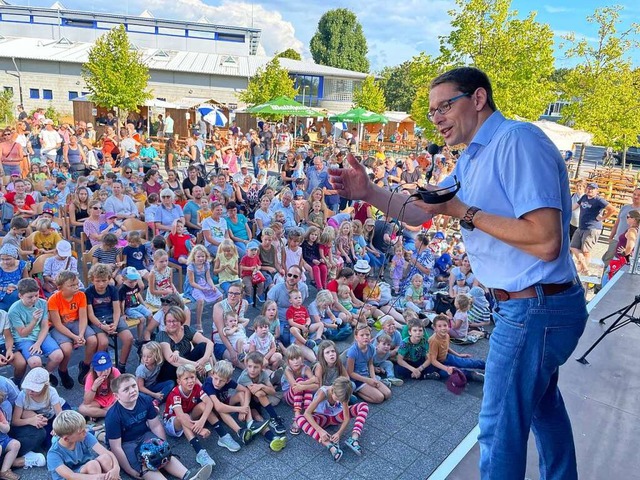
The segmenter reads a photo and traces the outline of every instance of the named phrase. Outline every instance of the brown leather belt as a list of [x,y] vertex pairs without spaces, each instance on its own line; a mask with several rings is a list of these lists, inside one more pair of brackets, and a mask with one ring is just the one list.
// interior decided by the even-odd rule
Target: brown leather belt
[[[533,298],[537,296],[536,285],[534,285],[515,292],[509,292],[503,289],[489,289],[494,298],[499,301],[507,301],[511,299],[518,299]],[[548,296],[555,295],[565,291],[576,284],[576,280],[573,281],[559,284],[536,284],[541,287],[544,294]]]

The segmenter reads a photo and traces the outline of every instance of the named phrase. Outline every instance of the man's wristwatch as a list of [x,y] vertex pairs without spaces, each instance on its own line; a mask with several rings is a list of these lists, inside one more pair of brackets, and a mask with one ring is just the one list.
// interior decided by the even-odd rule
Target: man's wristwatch
[[477,212],[481,209],[472,205],[467,211],[464,216],[460,221],[460,226],[468,230],[472,230],[476,227],[473,223],[473,219]]

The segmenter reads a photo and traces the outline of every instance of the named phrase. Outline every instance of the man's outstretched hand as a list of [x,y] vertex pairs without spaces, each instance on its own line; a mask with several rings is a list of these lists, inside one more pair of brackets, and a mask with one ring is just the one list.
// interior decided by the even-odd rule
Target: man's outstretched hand
[[355,157],[351,152],[347,156],[347,160],[351,168],[329,168],[330,181],[337,193],[342,197],[354,200],[365,199],[370,190],[373,186],[366,172],[365,168]]

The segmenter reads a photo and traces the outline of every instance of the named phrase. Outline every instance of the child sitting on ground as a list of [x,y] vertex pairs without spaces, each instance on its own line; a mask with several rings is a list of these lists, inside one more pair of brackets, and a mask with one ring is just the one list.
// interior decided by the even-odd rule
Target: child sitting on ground
[[120,467],[115,455],[100,444],[92,433],[87,432],[86,422],[82,414],[72,410],[67,410],[60,413],[53,423],[53,431],[59,440],[47,451],[47,467],[53,480],[76,480],[79,474],[87,478],[108,479],[120,479]]
[[407,324],[409,332],[409,336],[403,340],[398,352],[397,361],[397,371],[398,377],[406,379],[414,379],[437,378],[428,368],[431,364],[428,354],[429,350],[429,341],[424,335],[424,328],[420,319],[410,319]]
[[318,361],[314,367],[314,374],[317,381],[320,386],[328,386],[332,385],[336,378],[340,377],[349,378],[347,371],[339,355],[338,355],[336,346],[334,342],[329,340],[323,340],[318,347]]
[[262,421],[262,414],[264,409],[269,416],[268,429],[265,429],[264,437],[269,443],[271,451],[281,451],[286,445],[285,427],[282,420],[277,414],[274,408],[274,404],[277,405],[276,391],[271,382],[269,374],[263,369],[264,361],[264,356],[260,353],[255,351],[248,354],[245,360],[245,368],[238,379],[238,384],[247,388],[251,395],[250,406],[252,410],[252,414],[256,421]]
[[[327,448],[334,461],[338,462],[344,453],[340,447],[340,439],[348,428],[351,417],[355,418],[351,435],[343,444],[359,456],[363,453],[359,441],[369,410],[367,403],[361,402],[349,406],[349,401],[354,388],[348,378],[338,377],[331,386],[322,386],[315,394],[311,403],[305,410],[304,415],[297,417],[297,424],[303,431]],[[331,425],[340,425],[338,431],[332,435],[323,428]]]
[[166,380],[158,383],[158,377],[162,364],[164,360],[161,349],[160,344],[154,341],[151,341],[142,345],[140,352],[141,356],[140,363],[136,369],[135,373],[137,380],[138,387],[140,392],[149,396],[153,399],[153,403],[158,406],[164,401],[175,386],[174,380]]
[[287,364],[282,381],[282,386],[283,398],[287,404],[293,407],[294,413],[294,420],[289,431],[293,435],[298,435],[300,430],[296,420],[306,409],[311,402],[314,392],[318,389],[319,385],[315,376],[309,367],[305,365],[302,349],[297,345],[293,344],[288,347],[285,354]]
[[[223,421],[229,427],[235,432],[242,445],[247,445],[256,434],[260,433],[268,427],[268,422],[258,422],[253,420],[249,404],[251,396],[249,390],[232,379],[234,368],[230,361],[220,360],[214,366],[210,375],[206,380],[203,386],[203,391],[213,399],[214,411]],[[219,439],[219,445],[226,447],[231,451],[237,451],[241,447],[230,436],[228,440]],[[245,423],[246,427],[241,427],[230,414],[236,413],[239,421]]]
[[404,295],[404,307],[409,308],[417,313],[419,313],[429,309],[430,305],[425,290],[423,276],[417,272],[411,278],[410,284],[406,288]]
[[102,351],[95,354],[92,359],[90,371],[86,378],[84,389],[84,396],[82,404],[78,407],[78,411],[87,417],[97,418],[101,418],[105,417],[108,410],[116,401],[115,395],[110,390],[110,381],[120,376],[119,370],[113,367],[111,359],[108,353]]
[[278,352],[275,339],[269,328],[269,320],[263,315],[259,315],[254,318],[253,326],[255,331],[249,338],[248,342],[249,346],[249,352],[259,352],[263,357],[263,367],[276,371],[282,367],[283,359],[282,355]]
[[346,365],[350,378],[354,381],[356,386],[354,390],[357,395],[368,403],[381,403],[391,397],[391,389],[376,379],[373,363],[373,358],[375,354],[375,348],[371,343],[371,329],[368,325],[360,323],[356,326],[355,333],[355,342],[347,351],[346,356],[347,358]]
[[[289,291],[289,300],[291,305],[286,311],[286,319],[290,327],[291,336],[294,337],[296,344],[302,347],[305,354],[305,358],[312,362],[316,359],[313,350],[321,340],[324,327],[323,322],[316,322],[312,323],[308,310],[302,305],[303,301],[301,292],[297,289]],[[314,339],[309,338],[312,333],[314,334]]]
[[205,426],[207,421],[212,424],[217,424],[218,418],[212,413],[213,403],[209,397],[205,394],[197,380],[195,366],[188,364],[178,366],[176,373],[178,385],[168,394],[163,417],[164,427],[167,434],[173,437],[179,437],[184,435],[196,453],[196,462],[202,466],[209,465],[214,466],[215,462],[201,445],[198,436],[204,439],[210,437],[210,432]]
[[382,326],[382,330],[377,334],[373,343],[375,347],[378,337],[384,334],[388,336],[390,340],[390,348],[389,355],[391,360],[395,360],[398,350],[402,342],[402,337],[401,333],[397,331],[396,321],[389,315],[385,315],[379,320]]
[[[116,335],[121,343],[121,350],[119,354],[119,361],[118,370],[123,374],[126,370],[126,364],[134,341],[133,336],[125,320],[121,315],[122,310],[118,292],[116,288],[110,284],[111,270],[107,265],[99,263],[92,266],[88,274],[89,279],[91,283],[85,292],[87,299],[87,313],[89,322],[98,333],[108,336]],[[138,329],[139,335],[142,329]]]
[[453,368],[460,368],[468,379],[476,379],[483,382],[484,376],[481,372],[472,372],[467,369],[485,370],[485,361],[472,358],[470,354],[461,354],[450,348],[449,321],[447,315],[441,314],[436,316],[433,322],[435,333],[429,340],[429,361],[431,365],[431,370],[436,378],[446,378],[453,373]]
[[462,273],[458,273],[455,285],[453,285],[453,289],[454,297],[461,295],[468,294],[470,288],[466,282],[466,276]]
[[308,309],[313,323],[322,323],[324,328],[323,334],[326,339],[338,341],[347,339],[352,334],[352,327],[346,320],[348,315],[341,311],[336,318],[332,308],[335,302],[331,291],[327,290],[320,290],[317,294],[315,300],[309,305]]
[[210,464],[198,469],[189,470],[174,456],[169,455],[165,463],[161,462],[157,472],[147,469],[141,462],[141,458],[138,454],[140,445],[150,440],[158,439],[162,443],[166,442],[164,429],[150,398],[139,395],[135,376],[128,374],[123,374],[111,382],[111,389],[116,396],[117,401],[107,413],[105,424],[106,439],[122,470],[134,478],[142,478],[146,480],[157,480],[166,478],[160,470],[163,470],[181,480],[208,480],[211,474],[212,468]]
[[238,361],[243,362],[246,354],[249,350],[248,339],[246,334],[245,325],[240,320],[237,313],[233,311],[230,311],[225,314],[224,319],[225,325],[223,329],[224,334],[238,355]]
[[[16,461],[21,445],[19,441],[10,437],[8,434],[10,430],[10,424],[2,410],[0,408],[0,455],[4,455],[0,469],[0,480],[20,480],[20,476],[12,471],[11,468]],[[5,392],[0,391],[0,403],[4,402],[7,396]]]
[[455,297],[454,304],[456,308],[456,312],[453,317],[450,327],[449,334],[451,338],[462,340],[466,340],[469,332],[469,325],[468,312],[471,306],[471,299],[465,294],[460,294]]
[[[382,334],[377,336],[374,345],[376,350],[373,359],[374,370],[378,379],[382,381],[387,386],[400,386],[404,383],[402,379],[396,378],[394,370],[394,366],[390,359],[391,355],[390,355],[392,340],[384,331]],[[384,378],[379,377],[384,374]]]

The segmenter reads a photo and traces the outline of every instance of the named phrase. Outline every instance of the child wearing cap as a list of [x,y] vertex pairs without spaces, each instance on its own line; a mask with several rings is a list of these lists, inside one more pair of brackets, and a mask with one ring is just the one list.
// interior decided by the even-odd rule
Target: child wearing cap
[[[117,289],[109,283],[111,279],[111,268],[107,265],[98,263],[92,266],[88,273],[88,277],[91,283],[86,290],[88,319],[92,326],[98,333],[99,338],[116,335],[121,343],[118,368],[121,373],[125,373],[127,360],[133,343],[133,336],[125,320],[121,316],[121,306]],[[103,338],[102,342],[108,342],[108,338]],[[141,327],[138,333],[142,333]]]
[[[45,296],[49,296],[56,290],[48,290],[46,285],[55,286],[55,279],[60,272],[65,270],[70,271],[80,276],[78,269],[77,259],[73,257],[71,244],[67,240],[62,240],[57,244],[55,249],[56,253],[53,257],[49,257],[45,261],[43,269],[43,278],[45,282],[43,286],[45,291]],[[82,291],[85,288],[80,279],[79,282],[79,287]]]
[[453,288],[454,297],[460,295],[469,294],[470,288],[466,282],[466,277],[463,273],[459,272],[456,276],[456,282]]
[[48,300],[49,317],[53,327],[51,335],[58,343],[63,352],[64,356],[58,370],[63,386],[68,389],[73,388],[73,381],[68,373],[68,367],[73,349],[85,346],[84,361],[80,361],[79,368],[78,382],[83,384],[89,369],[89,365],[95,352],[99,350],[106,350],[107,344],[97,337],[92,327],[88,325],[87,312],[87,302],[85,294],[79,291],[79,280],[75,273],[68,271],[63,271],[55,278],[58,289]]
[[116,402],[116,398],[110,389],[110,382],[115,378],[119,377],[121,373],[118,369],[113,367],[112,361],[108,352],[101,351],[94,354],[91,363],[91,368],[85,380],[83,402],[78,408],[79,412],[87,417],[104,418],[109,408]]
[[265,281],[264,277],[260,271],[262,264],[258,254],[260,247],[260,243],[255,240],[251,240],[247,245],[247,249],[245,254],[240,261],[240,273],[246,291],[250,300],[253,302],[254,294],[257,294],[257,301],[263,304],[265,300],[264,293],[264,287]]
[[141,340],[146,341],[150,340],[151,336],[151,332],[147,329],[143,328],[145,321],[148,325],[153,319],[151,310],[145,305],[141,292],[142,288],[140,285],[141,281],[141,277],[138,271],[133,267],[128,267],[123,270],[122,281],[118,291],[118,297],[121,304],[121,309],[127,317],[141,320],[138,329],[138,334],[142,333]]
[[104,446],[100,444],[92,433],[88,433],[85,419],[79,412],[68,410],[60,413],[53,423],[53,431],[59,439],[47,452],[47,467],[53,480],[74,480],[80,475],[91,477],[117,479],[120,475],[120,467],[114,454],[108,451]]
[[60,217],[59,213],[58,196],[60,192],[56,188],[49,190],[46,195],[47,199],[43,206],[43,211],[47,210],[51,211],[54,217]]
[[[19,281],[17,287],[20,300],[12,305],[8,312],[8,316],[11,327],[16,348],[22,355],[30,368],[43,367],[41,356],[47,358],[46,367],[50,374],[50,381],[54,386],[58,386],[58,379],[52,374],[63,359],[63,353],[56,342],[49,333],[48,311],[46,301],[39,297],[40,287],[34,279],[26,278]],[[14,376],[20,379],[22,375],[17,371]]]
[[52,222],[47,219],[40,219],[35,222],[33,226],[36,231],[33,237],[33,243],[40,254],[56,253],[56,245],[63,240],[60,234],[52,228]]

